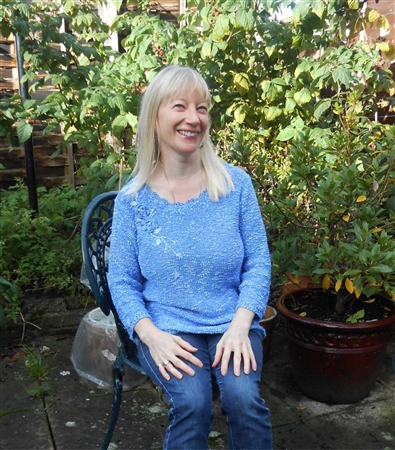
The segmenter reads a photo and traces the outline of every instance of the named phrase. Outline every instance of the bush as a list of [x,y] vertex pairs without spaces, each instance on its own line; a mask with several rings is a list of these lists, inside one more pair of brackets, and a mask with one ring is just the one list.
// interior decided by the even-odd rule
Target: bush
[[[16,306],[21,300],[21,292],[32,294],[39,292],[65,296],[76,295],[81,291],[79,275],[82,262],[80,243],[79,225],[86,202],[79,192],[68,186],[59,187],[48,190],[42,188],[38,188],[39,206],[40,216],[34,217],[28,206],[28,195],[27,188],[19,181],[17,185],[8,191],[0,191],[0,207],[2,214],[0,221],[0,272],[3,278],[14,285],[12,305]],[[15,320],[15,309],[13,316]]]

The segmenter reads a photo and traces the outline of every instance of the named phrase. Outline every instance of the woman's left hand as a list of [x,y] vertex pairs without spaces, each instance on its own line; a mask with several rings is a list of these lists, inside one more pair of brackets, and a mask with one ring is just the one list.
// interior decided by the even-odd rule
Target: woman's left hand
[[221,373],[224,377],[227,374],[230,360],[233,354],[233,371],[236,376],[240,376],[242,361],[245,375],[249,373],[251,369],[257,371],[257,365],[249,337],[249,332],[252,321],[254,317],[254,313],[246,308],[239,308],[236,313],[234,318],[229,328],[223,335],[217,346],[213,367],[218,366],[221,362]]

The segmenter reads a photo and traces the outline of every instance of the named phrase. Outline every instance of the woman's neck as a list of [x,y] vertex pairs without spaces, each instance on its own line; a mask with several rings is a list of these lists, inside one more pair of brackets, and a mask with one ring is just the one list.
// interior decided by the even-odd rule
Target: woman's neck
[[165,198],[168,202],[173,203],[177,202],[184,203],[191,199],[199,197],[201,193],[206,187],[206,179],[200,158],[183,159],[174,159],[161,157],[154,172],[148,183],[153,191],[157,193],[160,197]]

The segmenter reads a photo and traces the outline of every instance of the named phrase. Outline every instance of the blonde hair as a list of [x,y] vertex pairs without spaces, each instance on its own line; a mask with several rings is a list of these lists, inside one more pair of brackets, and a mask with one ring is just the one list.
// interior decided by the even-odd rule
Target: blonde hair
[[[187,91],[192,91],[196,90],[210,108],[211,102],[211,96],[207,84],[200,74],[190,67],[176,66],[167,66],[154,77],[143,95],[137,130],[137,163],[131,175],[133,181],[126,192],[130,195],[135,195],[139,190],[149,179],[160,157],[158,146],[155,142],[155,132],[158,110],[162,102],[177,97]],[[217,156],[209,134],[210,125],[208,126],[200,150],[202,165],[206,174],[208,195],[212,201],[218,201],[221,196],[226,196],[234,187],[232,180],[224,165]]]

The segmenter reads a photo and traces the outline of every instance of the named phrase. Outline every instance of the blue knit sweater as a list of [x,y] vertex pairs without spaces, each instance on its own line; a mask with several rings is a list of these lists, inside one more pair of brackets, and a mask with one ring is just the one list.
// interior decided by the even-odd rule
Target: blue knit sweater
[[256,313],[251,328],[264,337],[264,331],[258,322],[263,315],[268,301],[271,265],[265,230],[256,196],[249,176],[240,169],[226,165],[236,189],[215,203],[211,201],[206,190],[200,196],[185,203],[171,203],[161,198],[145,184],[134,197],[125,194],[125,187],[116,198],[112,230],[108,280],[114,304],[123,323],[132,339],[139,340],[133,329],[141,318],[149,317],[157,327],[170,333],[183,332],[201,334],[224,333],[228,328],[238,307],[244,307]]

